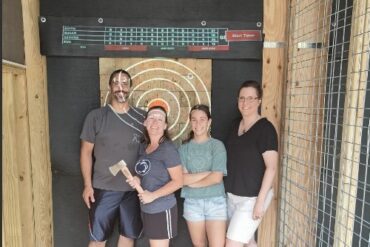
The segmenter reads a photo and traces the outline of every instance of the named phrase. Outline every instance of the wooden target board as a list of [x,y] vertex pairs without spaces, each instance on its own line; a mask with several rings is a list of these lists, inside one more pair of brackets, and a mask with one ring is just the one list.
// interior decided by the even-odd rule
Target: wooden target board
[[133,85],[130,92],[129,101],[131,105],[147,110],[150,106],[155,104],[164,106],[168,110],[169,127],[169,131],[173,140],[178,142],[186,137],[190,129],[189,120],[189,113],[192,106],[196,104],[205,104],[211,106],[211,89],[212,61],[209,59],[178,59],[156,58],[151,59],[135,58],[100,58],[99,63],[101,102],[104,105],[109,102],[109,95],[108,82],[110,74],[115,70],[121,68],[129,72],[133,80]]

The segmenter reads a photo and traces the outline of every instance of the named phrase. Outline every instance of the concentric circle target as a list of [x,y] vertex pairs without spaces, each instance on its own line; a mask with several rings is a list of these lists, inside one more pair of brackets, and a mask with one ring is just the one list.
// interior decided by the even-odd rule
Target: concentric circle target
[[192,106],[196,104],[202,104],[211,105],[210,93],[211,83],[211,60],[203,59],[167,59],[163,58],[147,59],[136,59],[114,59],[116,67],[121,67],[130,73],[133,80],[133,86],[129,98],[130,103],[135,106],[146,110],[153,105],[161,105],[167,110],[169,122],[169,131],[173,140],[182,139],[183,135],[186,135],[189,129],[189,120],[188,115]]

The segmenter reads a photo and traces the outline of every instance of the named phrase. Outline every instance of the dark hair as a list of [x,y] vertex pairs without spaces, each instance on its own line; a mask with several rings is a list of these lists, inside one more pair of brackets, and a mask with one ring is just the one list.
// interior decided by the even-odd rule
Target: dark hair
[[[210,111],[209,106],[202,104],[197,104],[192,107],[189,114],[189,118],[191,121],[191,115],[194,110],[198,110],[202,111],[206,114],[208,119],[211,119],[211,115]],[[191,130],[188,136],[183,142],[183,143],[187,143],[188,142],[192,139],[194,138],[194,134],[193,130]]]
[[109,81],[109,85],[111,85],[113,81],[113,79],[115,76],[116,75],[120,73],[126,74],[128,76],[130,84],[130,87],[132,87],[132,81],[131,76],[127,71],[122,69],[118,69],[118,70],[113,71],[111,75],[110,76]]
[[[167,113],[165,109],[161,106],[157,105],[150,107],[147,112],[146,117],[147,118],[149,114],[150,111],[157,109],[163,111],[165,114],[165,122],[167,125],[168,127],[168,122]],[[143,139],[142,137],[142,142],[148,145],[151,143],[150,138],[148,132],[146,128],[144,128]],[[168,128],[166,128],[162,136],[159,140],[159,144],[160,144],[166,140],[166,139],[169,140],[171,139],[169,134],[168,132]]]
[[257,97],[262,100],[263,92],[262,88],[259,82],[251,80],[246,80],[248,81],[243,82],[240,87],[238,93],[238,97],[240,93],[243,88],[246,88],[251,87],[255,89],[257,93]]

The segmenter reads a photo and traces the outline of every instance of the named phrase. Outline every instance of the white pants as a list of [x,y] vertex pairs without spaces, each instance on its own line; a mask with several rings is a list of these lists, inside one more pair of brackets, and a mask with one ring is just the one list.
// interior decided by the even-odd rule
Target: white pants
[[[227,193],[228,197],[228,212],[229,224],[227,232],[227,238],[231,240],[244,243],[248,243],[253,236],[259,225],[262,219],[253,220],[253,212],[254,206],[256,202],[257,197],[243,197]],[[264,212],[270,204],[273,197],[273,189],[270,189],[266,197],[264,204]]]

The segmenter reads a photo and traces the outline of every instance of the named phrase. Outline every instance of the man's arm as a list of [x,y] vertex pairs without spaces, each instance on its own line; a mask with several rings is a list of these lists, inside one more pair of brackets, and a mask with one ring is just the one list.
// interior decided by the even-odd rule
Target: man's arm
[[80,161],[81,171],[83,177],[84,183],[84,188],[82,196],[84,201],[88,208],[90,208],[90,201],[95,203],[94,195],[94,191],[92,185],[92,169],[93,165],[92,156],[94,145],[95,144],[85,141],[81,141]]

